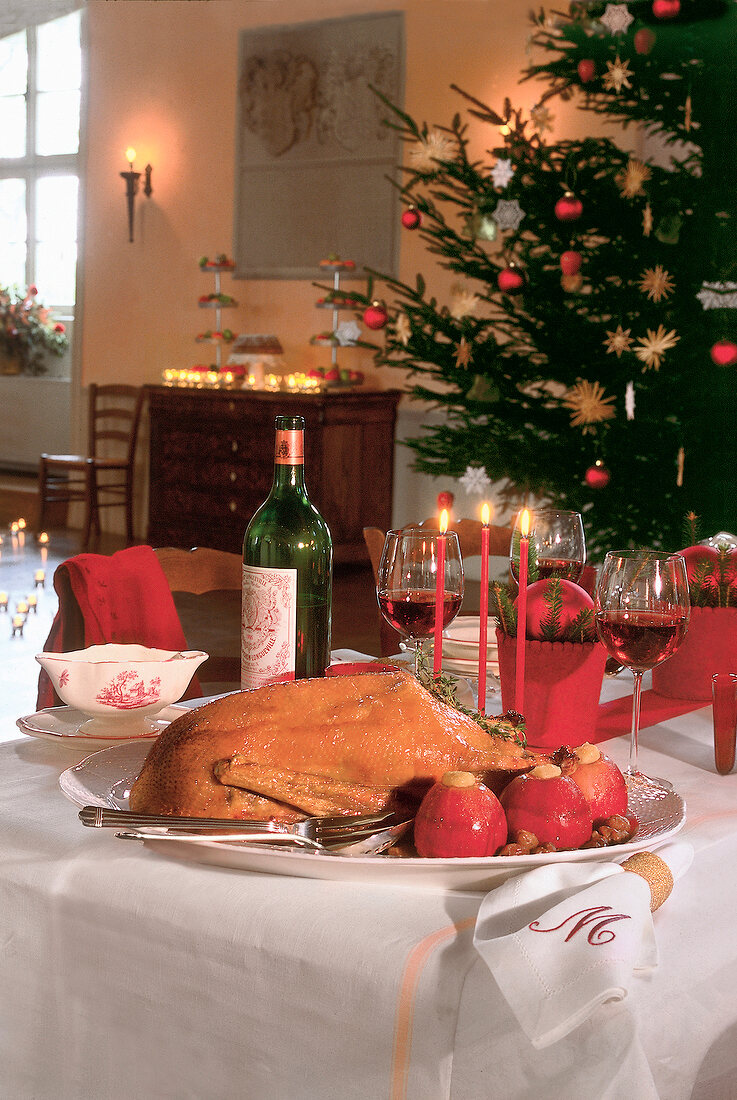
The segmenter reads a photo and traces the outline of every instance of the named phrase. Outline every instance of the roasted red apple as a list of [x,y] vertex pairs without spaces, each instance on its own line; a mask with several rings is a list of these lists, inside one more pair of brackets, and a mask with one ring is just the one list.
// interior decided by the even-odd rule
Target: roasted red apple
[[500,802],[492,792],[471,773],[463,771],[451,771],[444,774],[441,780],[433,785],[424,798],[415,817],[414,836],[415,846],[420,856],[440,858],[493,856],[507,840],[507,823]]
[[592,836],[592,817],[588,802],[580,789],[569,776],[564,775],[558,766],[552,763],[539,765],[531,771],[512,780],[503,791],[500,799],[507,818],[510,839],[522,831],[534,834],[540,844],[552,844],[558,849],[576,849]]
[[568,774],[584,795],[589,804],[594,822],[608,818],[614,815],[627,815],[628,793],[624,777],[616,764],[593,745],[586,743],[571,750],[578,760]]

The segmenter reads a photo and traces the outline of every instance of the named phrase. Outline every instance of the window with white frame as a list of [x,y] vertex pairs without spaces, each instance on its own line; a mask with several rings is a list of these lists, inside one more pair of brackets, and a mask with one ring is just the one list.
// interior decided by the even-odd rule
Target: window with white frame
[[73,320],[76,292],[81,76],[82,71],[80,11],[74,11],[62,17],[0,37],[0,255],[0,285],[24,287],[36,284],[40,301],[61,318]]

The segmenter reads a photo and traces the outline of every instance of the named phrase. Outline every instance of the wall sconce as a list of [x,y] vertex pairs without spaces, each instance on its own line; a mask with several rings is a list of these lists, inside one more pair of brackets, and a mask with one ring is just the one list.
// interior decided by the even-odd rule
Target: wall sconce
[[[129,163],[129,170],[119,174],[126,182],[126,197],[128,214],[129,242],[133,242],[134,206],[134,198],[138,191],[138,186],[141,173],[134,171],[133,164],[136,154],[135,148],[127,148],[125,155]],[[151,179],[152,167],[149,163],[144,170],[145,179],[143,191],[148,198],[152,193]]]

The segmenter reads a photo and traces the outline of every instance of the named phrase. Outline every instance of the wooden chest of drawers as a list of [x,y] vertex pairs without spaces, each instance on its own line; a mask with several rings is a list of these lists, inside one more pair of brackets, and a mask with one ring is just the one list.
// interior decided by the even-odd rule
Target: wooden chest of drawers
[[368,525],[386,529],[391,525],[395,421],[399,391],[351,391],[328,394],[298,394],[182,389],[148,385],[150,429],[148,541],[155,546],[206,546],[240,553],[246,524],[269,493],[273,472],[274,418],[281,414],[305,417],[305,478],[310,497],[326,519],[332,533],[336,561],[356,561],[368,558],[361,529]]

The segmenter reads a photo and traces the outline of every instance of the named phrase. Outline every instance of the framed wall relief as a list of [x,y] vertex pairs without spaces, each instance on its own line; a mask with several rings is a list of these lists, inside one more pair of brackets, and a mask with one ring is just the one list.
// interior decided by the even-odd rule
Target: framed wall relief
[[382,124],[388,111],[370,88],[378,88],[393,104],[404,104],[404,13],[390,12],[294,25],[250,29],[239,33],[234,239],[235,277],[247,278],[314,279],[319,262],[331,254],[355,261],[357,276],[365,266],[396,275],[400,205],[397,192],[387,177],[397,179],[402,147],[393,130]]

